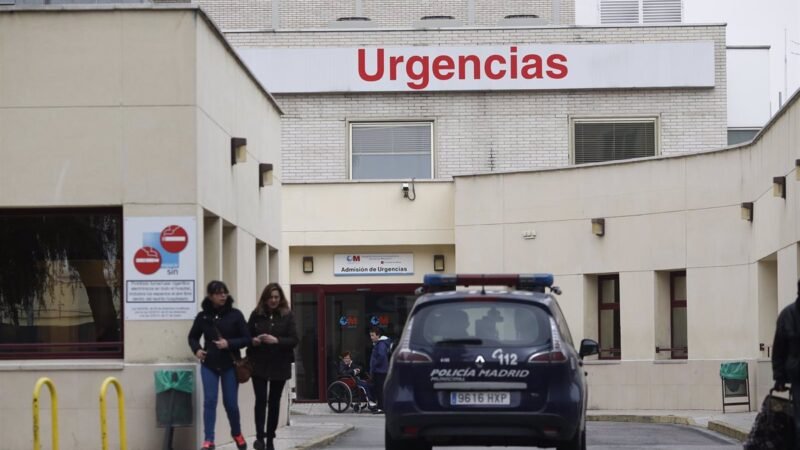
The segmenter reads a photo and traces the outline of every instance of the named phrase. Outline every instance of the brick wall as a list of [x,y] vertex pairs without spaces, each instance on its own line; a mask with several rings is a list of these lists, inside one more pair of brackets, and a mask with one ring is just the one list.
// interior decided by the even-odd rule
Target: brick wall
[[[384,28],[410,28],[424,16],[437,15],[452,15],[461,25],[482,26],[497,26],[499,21],[507,15],[518,14],[534,14],[547,19],[551,18],[552,0],[365,0],[361,0],[360,15],[369,17],[373,25]],[[357,15],[357,0],[198,0],[197,2],[222,30],[263,30],[272,28],[273,1],[278,2],[278,29],[304,29],[325,28],[338,18]],[[561,0],[560,13],[560,25],[575,24],[575,0]],[[468,14],[470,1],[474,9],[474,21],[470,23]]]
[[483,172],[566,166],[569,162],[569,118],[574,116],[621,115],[659,116],[661,152],[666,155],[718,148],[726,145],[726,119],[725,30],[723,26],[662,26],[625,28],[575,28],[484,30],[252,33],[228,35],[234,46],[299,47],[334,47],[382,45],[391,46],[538,43],[681,41],[713,40],[716,44],[716,87],[712,89],[588,90],[552,91],[399,93],[371,94],[276,95],[284,111],[282,144],[284,181],[328,181],[348,179],[347,120],[432,119],[435,123],[435,168],[437,177]]

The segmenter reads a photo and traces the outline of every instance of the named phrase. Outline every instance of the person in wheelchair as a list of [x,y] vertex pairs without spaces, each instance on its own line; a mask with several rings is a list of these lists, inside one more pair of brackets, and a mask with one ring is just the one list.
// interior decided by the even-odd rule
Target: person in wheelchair
[[376,408],[376,404],[372,395],[368,378],[368,374],[364,373],[361,367],[352,360],[351,352],[345,352],[341,354],[341,358],[339,365],[338,375],[340,378],[345,377],[352,377],[355,381],[358,387],[362,388],[365,392],[370,410],[374,410]]

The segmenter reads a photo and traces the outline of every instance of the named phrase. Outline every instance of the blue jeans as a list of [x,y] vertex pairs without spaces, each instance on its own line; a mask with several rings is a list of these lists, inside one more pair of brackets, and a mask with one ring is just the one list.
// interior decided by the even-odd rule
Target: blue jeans
[[238,406],[238,388],[239,384],[236,378],[235,371],[233,367],[218,373],[202,364],[201,367],[201,375],[203,386],[204,399],[203,406],[204,434],[204,439],[208,441],[214,442],[215,434],[216,411],[218,400],[218,387],[221,381],[223,401],[224,406],[231,429],[231,435],[234,436],[241,434],[240,417]]

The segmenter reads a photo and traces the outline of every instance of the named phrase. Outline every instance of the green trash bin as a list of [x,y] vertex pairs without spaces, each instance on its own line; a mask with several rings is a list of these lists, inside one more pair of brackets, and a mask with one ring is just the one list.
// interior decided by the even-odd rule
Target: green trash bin
[[[726,410],[726,406],[739,405],[747,405],[750,412],[750,398],[749,385],[748,362],[738,361],[736,362],[730,362],[722,363],[720,367],[720,374],[722,385],[722,398],[723,414]],[[736,402],[727,401],[726,398],[747,397],[746,401]]]
[[194,370],[158,370],[154,372],[156,395],[156,418],[158,427],[183,427],[192,426],[194,413],[192,406],[194,386]]

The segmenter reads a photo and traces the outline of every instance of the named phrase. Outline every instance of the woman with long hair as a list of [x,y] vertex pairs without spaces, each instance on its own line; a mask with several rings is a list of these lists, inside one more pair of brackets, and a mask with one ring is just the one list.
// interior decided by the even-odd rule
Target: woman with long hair
[[279,417],[281,395],[286,381],[291,378],[291,364],[294,360],[294,348],[298,342],[295,320],[287,299],[281,286],[276,283],[270,283],[263,291],[258,302],[247,323],[252,338],[247,350],[247,355],[253,366],[252,382],[255,395],[255,412],[256,440],[252,446],[257,450],[274,450],[274,439]]
[[[202,450],[214,450],[216,413],[219,387],[221,386],[224,406],[231,430],[231,434],[238,450],[246,450],[246,442],[241,432],[240,417],[238,406],[238,384],[233,363],[234,353],[238,354],[239,350],[251,343],[250,335],[243,314],[232,306],[234,301],[224,282],[212,280],[207,287],[207,295],[201,305],[202,311],[197,314],[188,336],[188,341],[193,353],[201,363],[201,375],[204,398],[203,407],[204,439]],[[200,344],[200,337],[204,337],[204,344]]]

